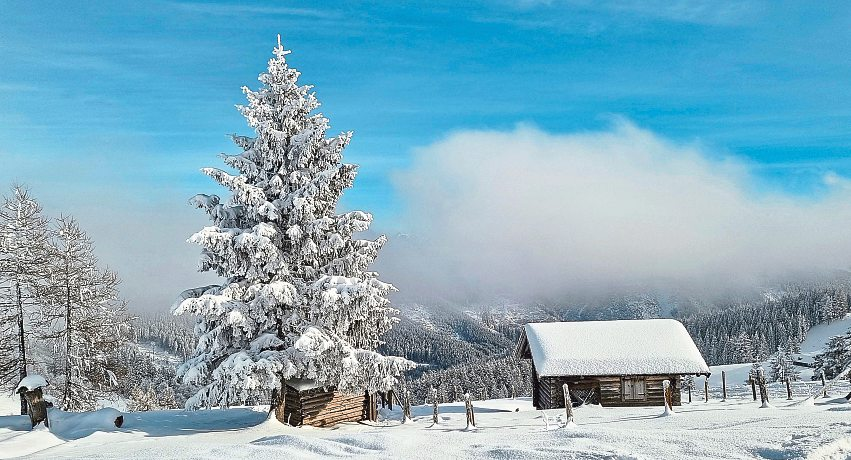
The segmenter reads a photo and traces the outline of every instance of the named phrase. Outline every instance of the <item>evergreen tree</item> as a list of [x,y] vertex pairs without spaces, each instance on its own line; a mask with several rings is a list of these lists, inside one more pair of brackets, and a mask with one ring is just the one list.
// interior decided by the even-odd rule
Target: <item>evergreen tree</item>
[[770,360],[771,368],[769,380],[773,382],[783,382],[788,378],[793,381],[799,380],[800,373],[794,364],[794,358],[792,349],[786,345],[778,347],[776,355]]
[[851,364],[851,330],[842,335],[834,336],[829,339],[822,352],[815,356],[813,365],[814,369],[813,376],[814,380],[819,379],[823,370],[826,379],[831,379],[840,373]]
[[46,304],[42,316],[45,329],[41,334],[43,339],[56,341],[62,361],[50,390],[55,392],[65,410],[91,410],[95,408],[97,399],[117,386],[116,375],[119,365],[113,358],[113,354],[129,337],[130,331],[129,318],[124,303],[118,299],[118,286],[120,281],[113,271],[98,269],[98,261],[93,252],[92,242],[73,218],[63,217],[58,220],[53,236],[54,244],[51,262],[51,276],[47,286],[40,291]]
[[[43,217],[40,204],[31,196],[26,188],[18,186],[13,188],[11,196],[5,198],[0,213],[0,385],[11,389],[28,374],[28,365],[31,361],[27,354],[31,346],[29,342],[30,323],[29,319],[35,306],[37,285],[47,276],[48,242],[47,219]],[[27,408],[23,395],[20,396],[21,414],[26,414]]]
[[764,370],[760,362],[753,362],[750,370],[749,371],[749,379],[755,382],[759,380],[760,375],[764,375]]
[[158,392],[158,404],[161,408],[166,409],[173,409],[177,408],[176,396],[175,392],[171,386],[167,385],[162,385]]
[[[695,383],[693,375],[683,375],[681,381],[681,394],[689,394],[689,392],[695,390]],[[683,398],[683,396],[680,397]],[[691,400],[688,401],[691,402]]]
[[744,333],[740,333],[734,341],[734,345],[738,359],[737,362],[753,362],[756,358],[756,353],[753,346],[752,339]]
[[144,383],[134,386],[130,396],[129,409],[132,411],[150,411],[160,409],[158,397],[154,388],[150,381],[145,381]]
[[255,136],[232,136],[242,153],[223,156],[225,163],[238,171],[237,176],[213,167],[202,171],[232,192],[229,201],[214,195],[197,194],[190,202],[206,210],[213,223],[189,239],[203,248],[199,270],[214,272],[225,278],[224,283],[185,291],[172,308],[175,314],[195,314],[199,339],[195,353],[177,371],[186,382],[200,382],[204,385],[186,406],[227,406],[280,388],[284,379],[306,378],[343,391],[389,391],[399,374],[411,366],[408,360],[376,354],[381,335],[392,327],[395,312],[386,297],[394,287],[378,280],[377,274],[368,270],[386,240],[383,236],[373,241],[353,238],[353,233],[367,231],[373,216],[360,211],[337,214],[336,207],[343,190],[351,186],[356,174],[356,165],[342,163],[342,152],[351,138],[350,131],[327,139],[328,119],[313,111],[320,105],[309,85],[298,85],[299,71],[289,67],[285,58],[288,53],[279,43],[265,73],[260,74],[261,90],[243,88],[249,103],[239,108]]

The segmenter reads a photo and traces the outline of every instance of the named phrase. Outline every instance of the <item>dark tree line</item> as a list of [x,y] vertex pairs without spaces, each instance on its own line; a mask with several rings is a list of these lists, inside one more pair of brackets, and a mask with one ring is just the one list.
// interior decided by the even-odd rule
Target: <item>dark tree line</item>
[[443,369],[427,370],[417,378],[407,382],[407,387],[411,391],[412,399],[415,404],[424,404],[430,401],[431,388],[436,388],[439,402],[449,402],[462,401],[465,393],[469,393],[474,400],[506,398],[531,395],[531,364],[527,361],[519,361],[511,357],[487,359]]
[[190,323],[183,318],[160,313],[158,314],[144,314],[132,323],[132,329],[135,342],[141,343],[152,342],[176,356],[184,359],[190,355],[195,348],[198,339],[192,332]]
[[812,326],[841,318],[849,312],[849,291],[844,283],[837,282],[823,285],[807,286],[788,286],[780,293],[766,297],[762,301],[728,306],[723,309],[698,313],[681,318],[709,365],[762,361],[777,351],[778,347],[793,348],[802,342]]

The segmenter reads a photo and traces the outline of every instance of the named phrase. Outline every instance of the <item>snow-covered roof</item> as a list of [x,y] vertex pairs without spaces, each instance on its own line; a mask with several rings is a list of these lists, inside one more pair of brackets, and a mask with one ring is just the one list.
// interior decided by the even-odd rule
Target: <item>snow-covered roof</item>
[[323,387],[323,384],[312,379],[298,379],[294,378],[286,380],[286,385],[287,385],[298,391],[303,391]]
[[16,394],[22,390],[25,392],[34,390],[34,389],[43,387],[48,385],[46,379],[40,375],[35,374],[31,374],[22,379],[18,385],[15,389],[14,393]]
[[653,319],[647,320],[592,321],[572,322],[530,323],[525,326],[525,337],[521,339],[521,347],[527,343],[538,375],[543,376],[637,375],[681,374],[710,374],[710,370],[686,329],[680,322],[672,319]]

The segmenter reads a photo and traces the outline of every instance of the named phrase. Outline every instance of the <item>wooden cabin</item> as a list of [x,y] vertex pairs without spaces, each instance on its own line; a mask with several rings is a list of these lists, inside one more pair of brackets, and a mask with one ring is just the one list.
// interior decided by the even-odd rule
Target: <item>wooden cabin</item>
[[568,383],[572,403],[598,403],[603,406],[660,406],[664,405],[663,380],[669,380],[673,389],[673,405],[680,405],[680,382],[683,375],[710,375],[710,371],[690,335],[681,323],[672,319],[530,323],[522,330],[515,354],[520,359],[532,359],[533,405],[539,409],[564,408],[565,402],[562,385]]
[[377,403],[374,395],[360,394],[351,394],[335,391],[316,384],[308,380],[293,379],[286,381],[283,399],[284,404],[280,405],[276,408],[276,418],[283,423],[295,426],[307,425],[319,427],[327,427],[343,422],[353,422],[368,420],[375,421],[377,417]]

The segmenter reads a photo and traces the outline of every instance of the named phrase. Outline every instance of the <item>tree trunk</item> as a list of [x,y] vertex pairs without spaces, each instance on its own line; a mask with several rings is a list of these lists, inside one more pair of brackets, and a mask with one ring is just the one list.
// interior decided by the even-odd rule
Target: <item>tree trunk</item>
[[[22,297],[20,284],[17,280],[15,283],[16,299],[16,304],[18,311],[18,324],[19,354],[20,358],[19,365],[19,374],[22,381],[27,376],[27,362],[24,329],[24,313],[22,301]],[[26,415],[28,412],[28,406],[27,401],[24,395],[20,393],[21,415]]]
[[726,371],[722,371],[722,401],[726,401],[727,396],[726,381]]
[[71,291],[69,257],[66,254],[65,267],[66,272],[65,274],[66,278],[65,282],[66,298],[65,337],[66,341],[65,370],[65,387],[63,392],[62,403],[63,409],[67,409],[70,398],[71,374]]

